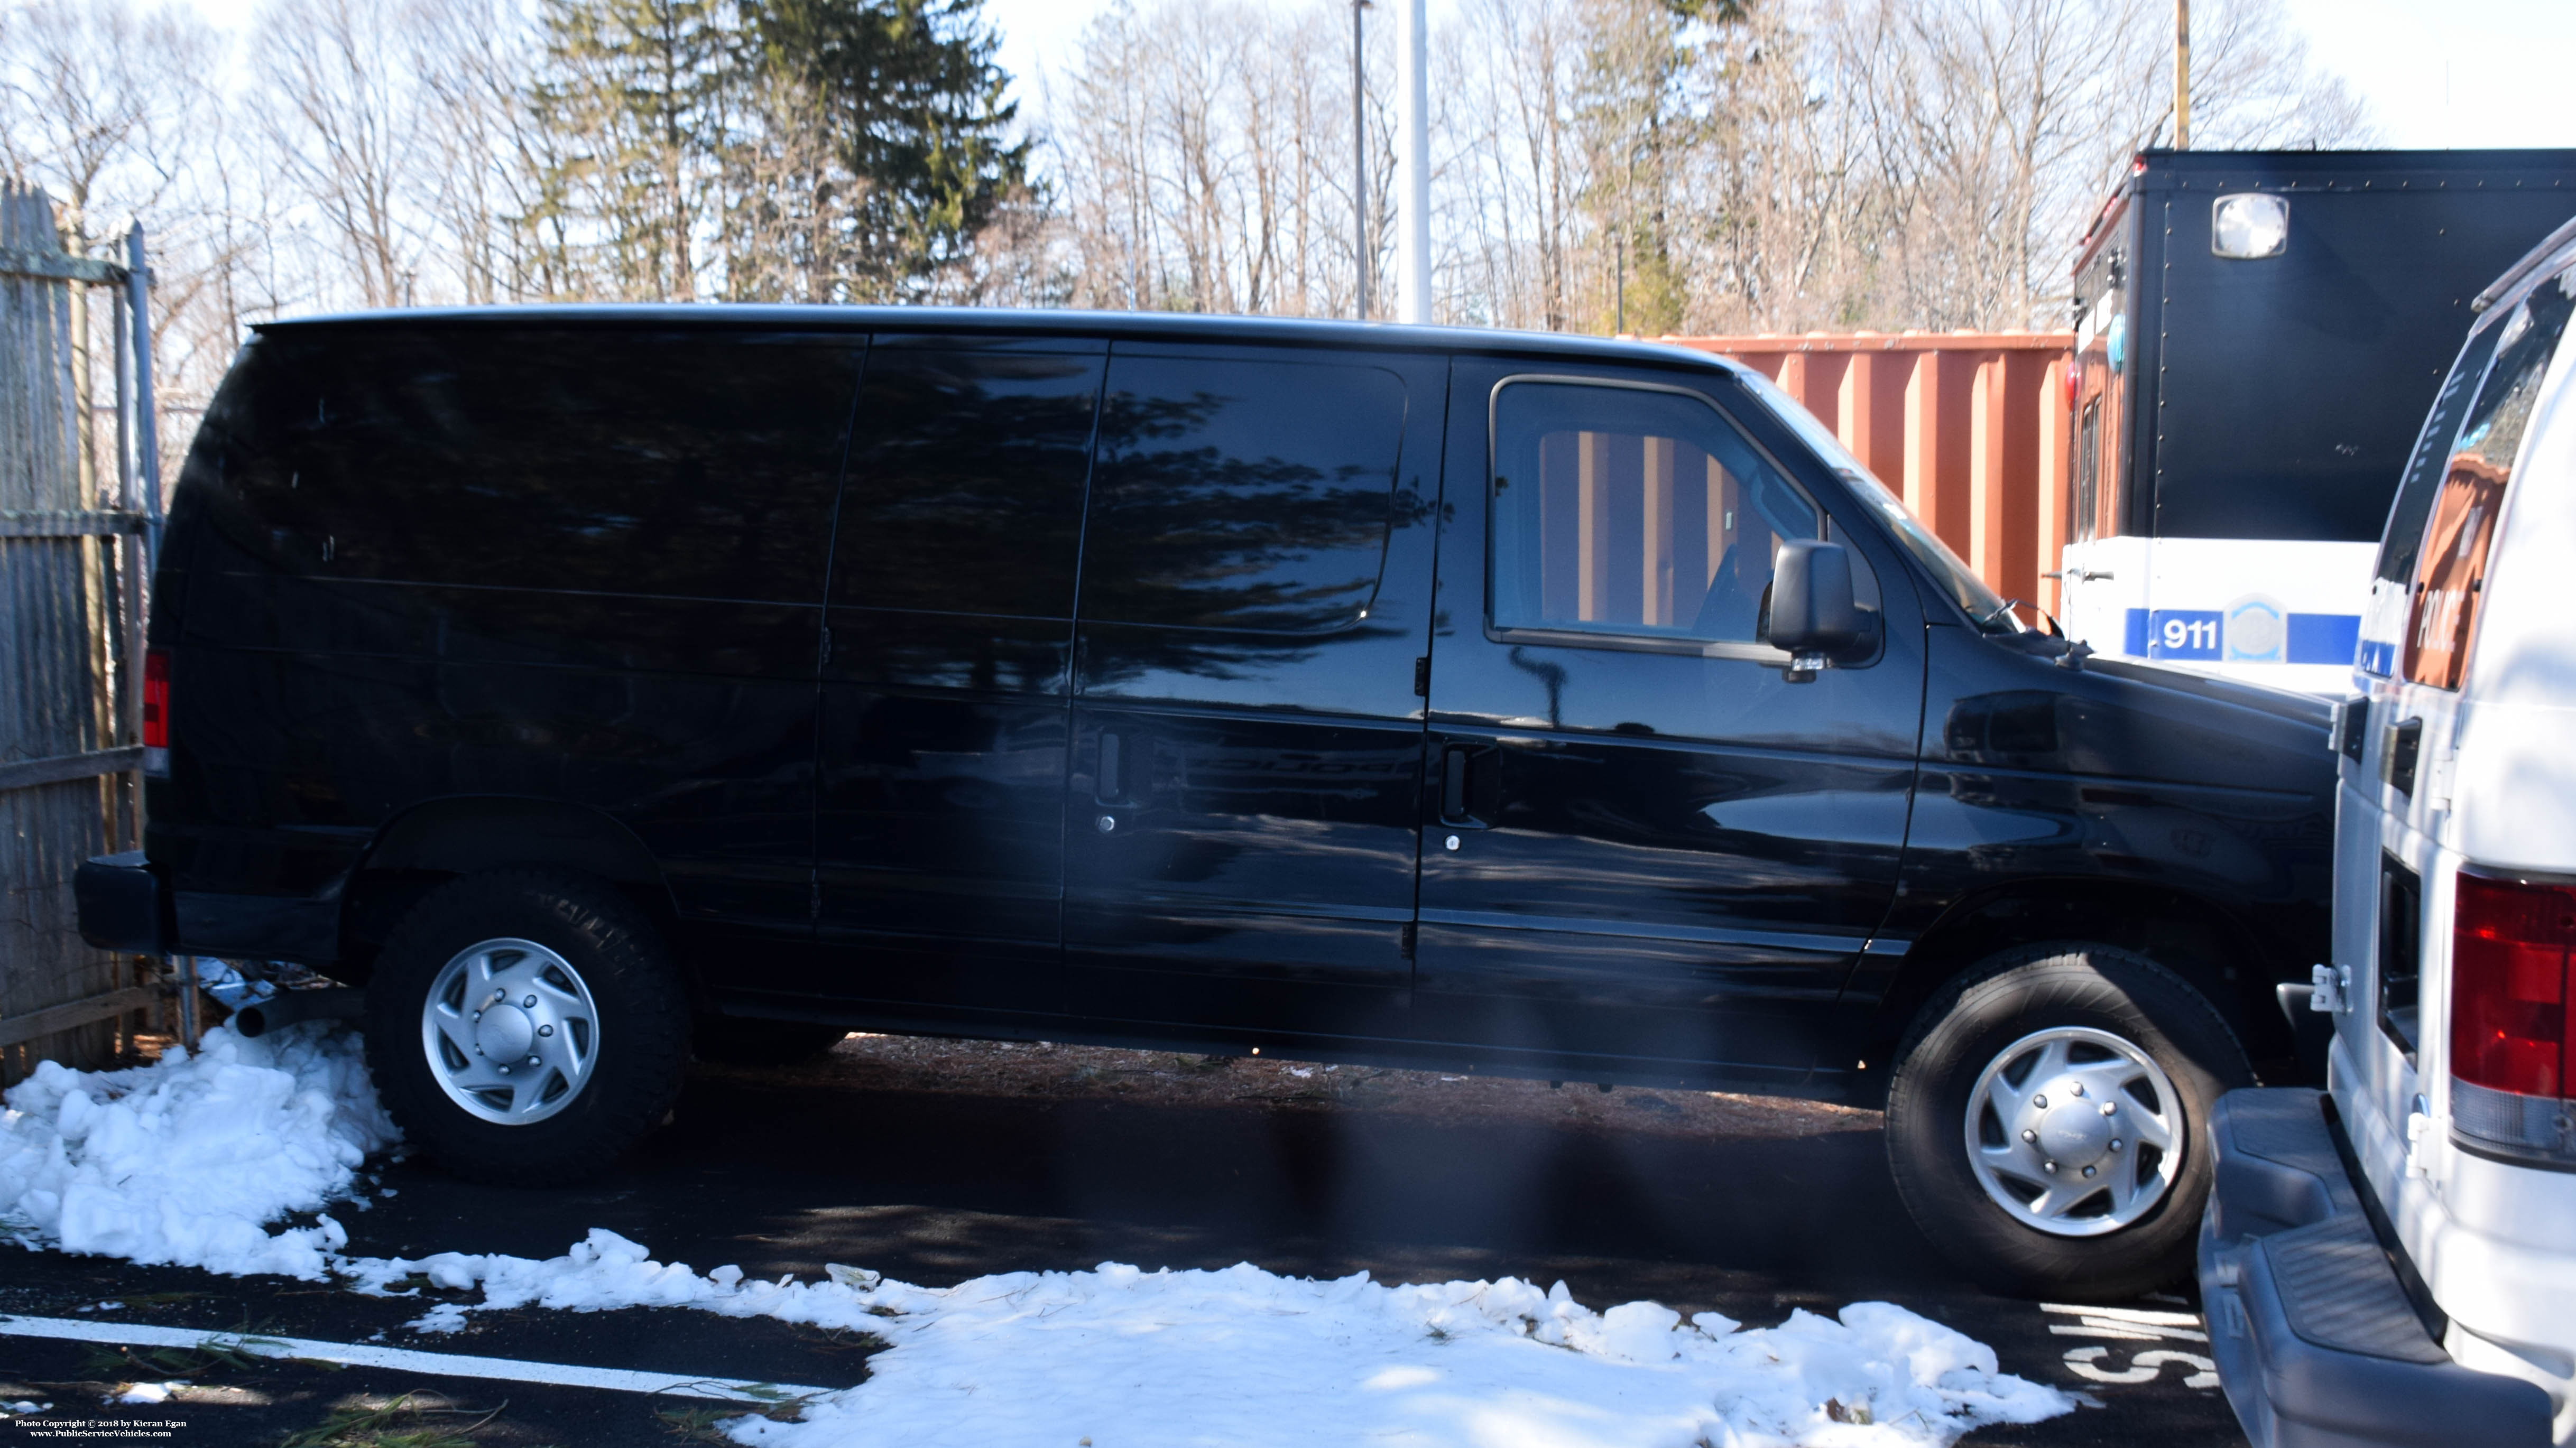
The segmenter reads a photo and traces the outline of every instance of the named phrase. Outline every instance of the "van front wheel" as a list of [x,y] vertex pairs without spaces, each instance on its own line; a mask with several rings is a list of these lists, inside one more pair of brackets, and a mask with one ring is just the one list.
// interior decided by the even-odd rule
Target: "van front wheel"
[[2162,1285],[2188,1271],[2212,1169],[2200,1134],[2222,1092],[2252,1081],[2243,1048],[2211,1002],[2173,973],[2129,950],[2079,941],[2021,948],[1990,957],[1939,993],[1918,1016],[1899,1051],[1887,1108],[1887,1143],[1896,1183],[1916,1221],[1941,1249],[1988,1281],[2022,1292],[2131,1295]]
[[686,1001],[658,935],[641,913],[607,884],[553,871],[500,871],[457,879],[428,894],[404,917],[378,958],[368,989],[368,1055],[380,1095],[407,1138],[460,1177],[503,1184],[554,1185],[592,1176],[636,1143],[665,1115],[677,1093],[688,1055],[690,1020]]

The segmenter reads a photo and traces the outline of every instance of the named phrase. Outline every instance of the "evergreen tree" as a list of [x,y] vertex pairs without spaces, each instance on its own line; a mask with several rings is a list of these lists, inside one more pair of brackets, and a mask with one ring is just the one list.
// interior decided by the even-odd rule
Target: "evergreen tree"
[[531,219],[566,274],[563,291],[631,300],[693,300],[709,261],[703,250],[713,207],[717,154],[724,143],[733,51],[719,0],[543,0],[539,18],[546,60],[531,98],[541,126],[558,146],[538,184],[546,213]]
[[[1018,105],[1005,97],[1009,78],[993,61],[999,39],[982,15],[981,0],[741,0],[743,58],[771,112],[762,154],[795,164],[800,152],[826,154],[840,178],[820,180],[806,196],[752,198],[768,217],[790,219],[800,207],[812,212],[790,229],[801,241],[809,295],[844,300],[894,300],[920,294],[942,271],[963,262],[1002,209],[1028,193],[1028,143],[1010,138]],[[738,269],[746,279],[765,274],[779,258],[744,256]],[[792,129],[812,127],[820,146],[798,146]]]

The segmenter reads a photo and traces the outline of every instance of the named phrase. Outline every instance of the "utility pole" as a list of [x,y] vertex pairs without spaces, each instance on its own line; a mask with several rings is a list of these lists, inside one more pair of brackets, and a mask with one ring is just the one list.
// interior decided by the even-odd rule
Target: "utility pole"
[[1370,311],[1371,234],[1368,201],[1368,152],[1364,94],[1364,13],[1373,0],[1352,0],[1352,120],[1354,147],[1353,183],[1356,267],[1355,318],[1366,321]]
[[2173,145],[2176,150],[2189,150],[2190,104],[2189,0],[2175,0],[2174,95],[2175,123]]
[[1428,207],[1427,17],[1425,0],[1403,0],[1404,14],[1399,26],[1398,274],[1399,320],[1419,325],[1431,322],[1431,268]]

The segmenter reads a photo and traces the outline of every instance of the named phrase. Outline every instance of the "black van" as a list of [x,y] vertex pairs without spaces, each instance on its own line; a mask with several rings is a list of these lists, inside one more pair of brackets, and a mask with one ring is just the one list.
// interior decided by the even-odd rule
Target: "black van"
[[1245,1051],[1609,1082],[1729,1086],[1886,1104],[1896,1179],[1934,1239],[1995,1277],[2029,1287],[2140,1287],[2186,1269],[2209,1175],[2199,1124],[2221,1090],[2301,1072],[2275,989],[2324,957],[2334,777],[2321,703],[2102,660],[2023,624],[1800,409],[1732,363],[1656,346],[1498,333],[1165,316],[695,306],[411,312],[266,325],[223,383],[177,486],[151,614],[148,847],[84,871],[83,932],[101,945],[306,965],[363,988],[376,1081],[412,1141],[468,1176],[533,1184],[598,1170],[663,1119],[691,1054],[788,1058],[854,1028]]

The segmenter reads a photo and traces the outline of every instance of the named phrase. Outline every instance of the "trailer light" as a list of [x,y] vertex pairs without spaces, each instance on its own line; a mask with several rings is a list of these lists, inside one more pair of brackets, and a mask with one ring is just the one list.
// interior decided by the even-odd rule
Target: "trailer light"
[[141,720],[141,739],[144,774],[155,777],[166,777],[168,773],[168,732],[170,677],[170,656],[165,649],[146,650],[144,661]]
[[2285,197],[2261,193],[2240,193],[2217,198],[2213,205],[2212,250],[2217,256],[2234,259],[2260,259],[2281,255],[2286,247],[2290,208]]
[[2569,1129],[2569,1045],[2576,1036],[2576,992],[2570,989],[2571,958],[2576,958],[2576,886],[2484,877],[2463,872],[2455,878],[2450,1043],[2454,1125],[2462,1136],[2481,1146],[2560,1159],[2576,1148]]

